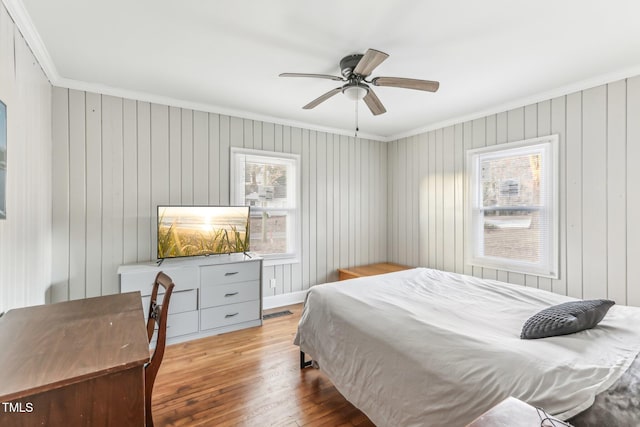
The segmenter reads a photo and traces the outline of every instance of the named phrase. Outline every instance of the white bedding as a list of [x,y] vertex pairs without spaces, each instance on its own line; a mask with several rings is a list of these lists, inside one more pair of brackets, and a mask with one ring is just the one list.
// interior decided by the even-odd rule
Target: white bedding
[[380,427],[423,426],[464,426],[492,406],[511,395],[566,419],[589,407],[597,393],[608,388],[623,374],[640,350],[640,309],[615,305],[596,328],[570,335],[536,340],[521,340],[519,336],[525,320],[543,308],[574,299],[541,290],[434,270],[421,268],[317,286],[309,291],[295,340],[301,350],[313,357],[341,393]]

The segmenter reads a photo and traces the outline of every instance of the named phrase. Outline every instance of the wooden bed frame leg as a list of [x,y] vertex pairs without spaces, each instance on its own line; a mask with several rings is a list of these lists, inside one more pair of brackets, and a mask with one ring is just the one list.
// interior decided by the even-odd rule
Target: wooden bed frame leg
[[305,361],[305,353],[302,351],[300,351],[300,368],[301,370],[312,365],[312,360],[308,361]]

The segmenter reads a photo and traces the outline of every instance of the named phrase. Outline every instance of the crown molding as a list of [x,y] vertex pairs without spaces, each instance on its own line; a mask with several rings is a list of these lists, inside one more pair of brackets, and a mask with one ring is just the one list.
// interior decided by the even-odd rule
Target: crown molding
[[423,127],[396,134],[386,138],[387,142],[394,141],[450,126],[518,108],[556,98],[617,81],[640,75],[640,65],[635,65],[624,69],[590,78],[554,89],[529,96],[505,103],[496,105],[492,107],[465,115],[456,117],[442,121],[429,124]]
[[2,0],[9,14],[18,28],[34,55],[52,85],[59,85],[60,76],[54,63],[47,49],[33,23],[22,1],[20,0]]
[[[468,114],[433,123],[414,129],[389,136],[384,136],[359,132],[357,138],[374,140],[384,142],[390,142],[484,117],[574,93],[620,80],[640,75],[640,64],[624,69],[590,78],[574,83],[491,107]],[[283,118],[242,111],[209,104],[200,103],[125,89],[111,87],[105,85],[63,78],[58,76],[55,85],[62,87],[148,102],[214,113],[311,130],[354,137],[353,130],[327,127]]]

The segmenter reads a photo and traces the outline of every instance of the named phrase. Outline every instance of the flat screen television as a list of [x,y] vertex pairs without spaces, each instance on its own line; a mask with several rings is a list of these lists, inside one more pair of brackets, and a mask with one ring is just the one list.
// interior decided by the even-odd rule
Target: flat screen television
[[249,206],[166,206],[158,205],[157,209],[158,229],[158,242],[157,259],[197,256],[205,256],[217,254],[228,254],[249,251]]

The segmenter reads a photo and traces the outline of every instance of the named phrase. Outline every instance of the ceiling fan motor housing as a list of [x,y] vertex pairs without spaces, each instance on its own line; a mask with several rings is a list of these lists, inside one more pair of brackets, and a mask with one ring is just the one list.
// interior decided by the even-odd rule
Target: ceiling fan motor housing
[[345,57],[340,61],[340,65],[341,73],[345,79],[349,79],[352,75],[353,71],[364,55],[360,54],[352,54],[354,55],[349,55]]

